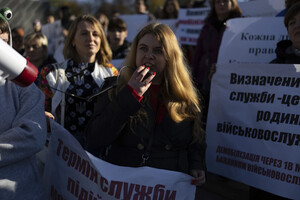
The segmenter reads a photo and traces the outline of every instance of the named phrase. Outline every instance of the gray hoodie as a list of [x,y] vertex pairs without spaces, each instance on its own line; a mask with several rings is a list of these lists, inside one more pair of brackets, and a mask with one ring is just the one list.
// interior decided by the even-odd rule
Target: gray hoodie
[[46,121],[44,111],[44,94],[33,84],[27,87],[20,87],[10,81],[5,80],[0,83],[0,199],[3,200],[30,200],[45,199],[43,186],[41,184],[37,167],[37,163],[35,154],[43,148],[46,140]]

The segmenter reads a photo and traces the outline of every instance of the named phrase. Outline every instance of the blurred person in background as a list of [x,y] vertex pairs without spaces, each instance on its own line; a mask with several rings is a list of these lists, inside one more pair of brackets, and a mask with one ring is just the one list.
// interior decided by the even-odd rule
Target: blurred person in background
[[205,101],[205,110],[203,119],[205,123],[206,121],[209,103],[210,87],[210,75],[211,71],[215,71],[215,64],[217,60],[218,54],[222,39],[223,34],[226,28],[226,20],[242,16],[242,12],[238,5],[237,0],[211,0],[209,1],[211,9],[209,13],[204,22],[205,22],[198,39],[196,49],[193,57],[192,66],[192,74],[195,82],[200,92],[203,96]]
[[73,21],[71,17],[72,17],[71,11],[69,7],[67,6],[61,6],[59,10],[59,15],[61,22],[62,32],[65,38],[68,34],[68,30],[71,25]]
[[204,7],[204,5],[205,1],[209,1],[210,0],[188,0],[182,5],[179,6],[182,8],[193,8]]
[[52,14],[48,14],[50,15],[47,15],[46,20],[46,24],[50,24],[55,22],[55,18]]
[[25,50],[24,47],[23,38],[24,40],[24,30],[22,28],[18,27],[17,28],[13,28],[11,31],[12,35],[12,39],[13,43],[12,45],[15,50],[22,55],[23,55]]
[[126,38],[128,34],[127,27],[125,21],[120,18],[114,18],[109,21],[107,37],[109,43],[113,54],[112,59],[122,59],[126,57],[126,56],[129,52],[130,48],[130,44],[126,39]]
[[160,18],[163,19],[177,19],[178,17],[179,12],[180,8],[179,4],[177,0],[166,0],[164,4]]
[[102,27],[104,30],[106,34],[107,32],[109,21],[108,17],[104,14],[99,12],[98,11],[95,15],[95,18],[99,21],[102,26]]
[[47,66],[45,65],[51,64],[56,62],[52,55],[48,55],[48,42],[47,38],[44,34],[40,33],[31,33],[24,38],[24,42],[25,50],[24,55],[30,62],[36,66],[39,72],[41,71],[42,67]]
[[284,21],[285,27],[286,27],[288,32],[289,40],[283,40],[277,43],[277,46],[275,51],[276,53],[276,58],[270,63],[289,64],[300,64],[300,1],[296,4],[295,4],[288,9],[284,17]]
[[150,13],[148,9],[149,9],[149,7],[148,0],[135,0],[134,9],[135,7],[135,13],[138,14],[144,14],[148,15],[148,21],[150,21],[155,20],[155,16],[151,13]]
[[[48,55],[48,41],[46,36],[41,33],[32,33],[28,35],[27,35],[24,40],[24,45],[25,49],[24,56],[38,69],[39,73],[43,67],[56,62],[52,55]],[[50,118],[54,120],[54,117],[50,112],[46,111],[45,110],[45,115]],[[38,79],[36,79],[34,84],[38,85]]]
[[68,34],[68,30],[73,21],[71,11],[69,7],[67,6],[61,6],[59,10],[60,23],[61,29],[61,33],[58,34],[60,35],[55,35],[55,37],[50,39],[48,38],[51,43],[55,43],[54,45],[55,47],[53,55],[55,59],[59,62],[61,62],[64,60],[63,51],[64,43],[66,38]]
[[288,9],[294,4],[300,2],[299,0],[285,0],[285,8],[275,16],[278,17],[283,17],[285,14],[287,10]]
[[40,20],[39,19],[35,19],[37,20],[34,20],[32,24],[33,28],[33,31],[36,33],[41,33],[42,25]]

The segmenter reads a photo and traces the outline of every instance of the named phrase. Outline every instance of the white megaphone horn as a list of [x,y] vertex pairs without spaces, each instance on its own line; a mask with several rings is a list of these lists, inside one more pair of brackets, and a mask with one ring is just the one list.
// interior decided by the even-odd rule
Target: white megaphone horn
[[0,40],[0,75],[2,78],[6,78],[21,86],[25,87],[29,85],[35,81],[38,75],[38,69],[10,46],[1,39]]

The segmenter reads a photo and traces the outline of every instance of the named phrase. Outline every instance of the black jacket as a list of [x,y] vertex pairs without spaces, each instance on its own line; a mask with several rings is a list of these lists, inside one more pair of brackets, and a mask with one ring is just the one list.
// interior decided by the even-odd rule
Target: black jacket
[[[200,169],[205,170],[205,150],[206,146],[205,142],[201,143],[192,143],[192,131],[193,123],[190,119],[179,123],[174,122],[166,112],[161,123],[157,125],[154,110],[150,102],[140,103],[132,94],[128,87],[124,87],[112,101],[109,98],[107,92],[98,97],[98,100],[94,115],[88,125],[86,131],[88,146],[94,149],[107,149],[106,156],[102,158],[109,162],[117,165],[135,167],[140,167],[143,160],[142,157],[148,147],[149,141],[152,141],[149,150],[149,157],[144,164],[146,166],[188,173],[190,169]],[[130,127],[129,123],[129,119],[137,113],[141,109],[146,112],[148,117]]]
[[117,50],[113,51],[112,49],[112,53],[113,55],[112,59],[124,59],[126,57],[130,50],[130,46],[131,44],[126,40],[125,40],[122,46],[120,46]]

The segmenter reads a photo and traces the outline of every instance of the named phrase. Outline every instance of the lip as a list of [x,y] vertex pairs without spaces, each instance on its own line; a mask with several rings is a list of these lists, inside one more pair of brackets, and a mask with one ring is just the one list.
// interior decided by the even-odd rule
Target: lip
[[152,63],[147,62],[143,64],[145,67],[149,67],[150,69],[154,67],[154,64]]
[[300,32],[300,28],[295,30],[294,31],[295,34],[299,34]]
[[300,32],[300,31],[297,31],[293,33],[293,37],[297,38],[298,36],[299,38]]
[[87,48],[95,48],[96,45],[90,44],[86,45]]
[[153,67],[154,63],[150,61],[147,61],[142,64],[147,65],[152,65]]

